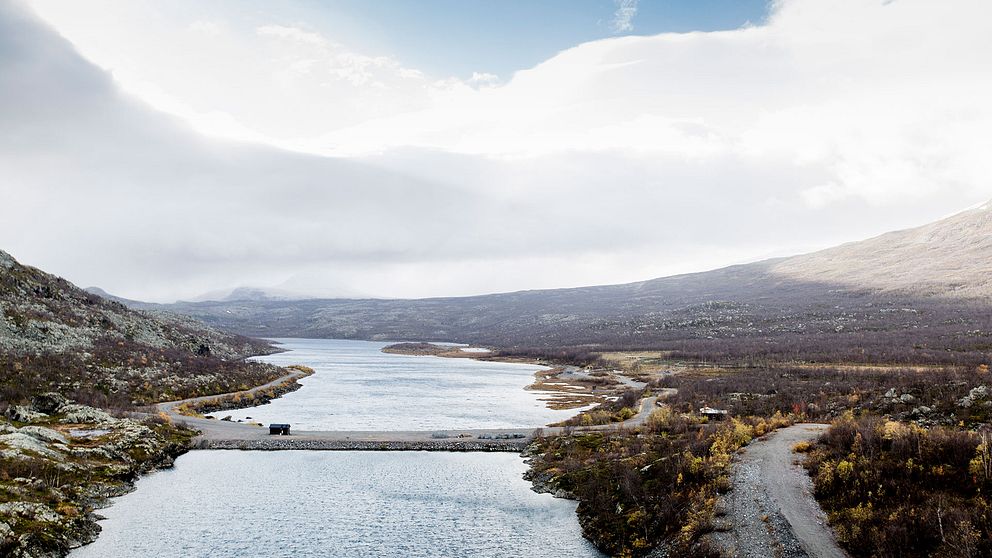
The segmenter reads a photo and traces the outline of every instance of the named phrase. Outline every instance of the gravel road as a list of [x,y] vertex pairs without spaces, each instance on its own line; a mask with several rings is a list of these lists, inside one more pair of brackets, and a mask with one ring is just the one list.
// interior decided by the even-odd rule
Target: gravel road
[[710,542],[722,550],[725,556],[765,558],[770,557],[796,558],[847,558],[847,554],[839,547],[822,511],[812,495],[812,483],[806,472],[798,463],[799,456],[793,453],[792,448],[797,442],[813,440],[829,426],[821,424],[798,424],[777,431],[760,440],[756,440],[735,458],[732,477],[733,489],[717,504],[716,532],[711,535]]

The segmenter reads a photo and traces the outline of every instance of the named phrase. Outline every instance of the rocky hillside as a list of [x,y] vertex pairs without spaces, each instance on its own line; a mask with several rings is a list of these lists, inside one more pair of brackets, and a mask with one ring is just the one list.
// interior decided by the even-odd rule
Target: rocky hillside
[[216,331],[191,318],[174,314],[148,314],[81,290],[65,280],[19,263],[7,253],[0,251],[0,402],[4,405],[25,401],[41,392],[54,391],[85,402],[105,406],[125,407],[193,395],[223,392],[263,383],[279,376],[279,370],[274,367],[242,361],[247,356],[271,352],[272,348],[265,342]]
[[989,305],[992,293],[988,262],[992,261],[992,213],[987,206],[918,228],[811,254],[623,285],[522,292],[472,297],[411,300],[360,300],[338,299],[290,301],[255,300],[143,305],[186,313],[219,328],[248,335],[409,340],[447,340],[520,348],[574,346],[664,348],[692,355],[802,358],[833,360],[935,361],[984,360],[992,344]]

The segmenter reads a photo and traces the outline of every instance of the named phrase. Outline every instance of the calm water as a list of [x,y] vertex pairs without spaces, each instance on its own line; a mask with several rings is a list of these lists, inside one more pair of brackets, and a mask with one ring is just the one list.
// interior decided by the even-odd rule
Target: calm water
[[72,558],[141,557],[355,557],[372,556],[405,557],[592,557],[601,556],[580,534],[573,503],[533,493],[520,477],[527,467],[516,454],[397,452],[272,452],[196,451],[178,458],[176,469],[154,473],[138,481],[137,491],[116,500],[113,506],[101,512],[108,517],[98,541],[71,553]]
[[536,427],[568,418],[578,411],[551,411],[539,400],[540,394],[522,389],[534,381],[533,375],[541,366],[425,356],[392,355],[380,351],[387,343],[341,340],[281,339],[281,346],[289,351],[258,359],[278,365],[304,364],[315,369],[315,375],[300,380],[304,388],[259,407],[219,413],[218,418],[230,414],[235,420],[249,417],[263,423],[290,422],[295,430],[413,430]]
[[[498,453],[358,452],[281,451],[277,452],[195,451],[178,458],[175,469],[157,472],[139,480],[136,491],[116,500],[103,514],[108,518],[97,541],[72,553],[72,558],[139,557],[392,557],[463,556],[592,557],[601,556],[581,535],[573,503],[533,493],[521,477],[527,466],[517,454]],[[239,419],[250,416],[263,422],[291,422],[296,429],[385,430],[538,426],[575,413],[548,411],[525,386],[532,382],[536,366],[480,362],[471,360],[382,354],[383,343],[294,339],[282,341],[288,352],[263,358],[275,364],[305,364],[316,369],[299,390],[265,406],[228,413]]]

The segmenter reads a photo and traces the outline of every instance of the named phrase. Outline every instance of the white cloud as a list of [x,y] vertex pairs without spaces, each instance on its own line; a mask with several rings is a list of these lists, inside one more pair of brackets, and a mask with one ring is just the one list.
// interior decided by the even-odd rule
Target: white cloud
[[197,20],[189,24],[187,28],[191,33],[198,33],[215,37],[220,36],[223,32],[223,26],[215,22],[203,20]]
[[494,86],[499,84],[499,76],[491,73],[483,72],[473,72],[472,76],[469,78],[468,83],[480,86]]
[[256,33],[260,36],[267,36],[292,41],[303,45],[312,46],[325,47],[329,44],[321,35],[298,28],[278,25],[267,25],[256,28]]
[[625,33],[634,30],[633,20],[636,15],[638,7],[638,0],[614,0],[616,7],[611,25],[612,30],[616,33]]
[[[275,14],[270,22],[246,22],[200,13],[197,2],[170,2],[150,11],[142,1],[90,3],[35,1],[41,12],[88,57],[112,72],[117,86],[207,135],[257,143],[258,147],[219,145],[161,124],[160,116],[136,109],[110,85],[94,94],[79,61],[50,63],[52,84],[16,72],[23,64],[0,65],[0,130],[4,200],[22,210],[0,222],[0,245],[41,266],[133,296],[186,296],[243,283],[317,289],[324,285],[388,296],[461,294],[529,287],[604,283],[685,271],[859,238],[935,218],[992,196],[987,177],[992,175],[992,74],[986,60],[992,41],[985,28],[992,6],[983,1],[784,0],[763,26],[723,32],[621,37],[579,45],[503,80],[481,72],[467,79],[429,75],[388,56],[365,53]],[[58,219],[62,226],[20,234],[38,215]],[[66,200],[56,216],[50,199]]]

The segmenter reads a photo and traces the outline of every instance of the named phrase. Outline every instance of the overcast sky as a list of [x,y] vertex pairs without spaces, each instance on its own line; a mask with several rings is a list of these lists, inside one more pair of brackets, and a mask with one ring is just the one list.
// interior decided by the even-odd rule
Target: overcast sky
[[26,263],[123,296],[163,302],[239,286],[267,287],[323,296],[415,297],[624,282],[807,251],[933,220],[992,198],[992,124],[991,3],[984,0],[785,0],[766,7],[762,2],[638,2],[633,0],[531,3],[289,1],[6,0],[0,7],[0,246]]

